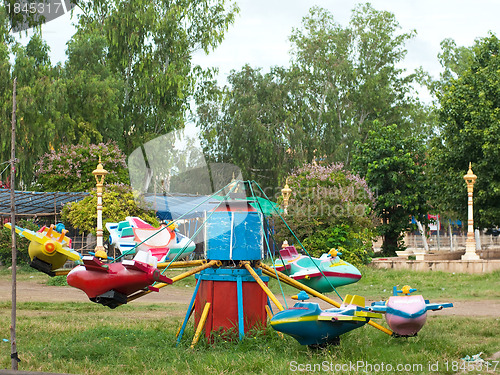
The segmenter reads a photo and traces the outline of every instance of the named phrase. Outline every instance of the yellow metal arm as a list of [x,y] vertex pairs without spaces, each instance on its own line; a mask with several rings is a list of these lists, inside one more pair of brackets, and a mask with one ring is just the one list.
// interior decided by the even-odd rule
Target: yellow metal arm
[[260,278],[250,265],[251,264],[247,261],[241,262],[241,263],[248,271],[256,281],[259,285],[273,302],[277,307],[280,311],[283,311],[284,309],[280,302],[277,299],[271,291]]
[[[213,260],[207,263],[176,276],[171,279],[173,283],[182,279],[190,276],[202,270],[215,266],[220,266],[221,262],[217,260]],[[126,302],[130,302],[152,292],[149,290],[147,291],[141,291],[128,297]],[[160,283],[153,285],[158,289],[162,288],[170,284],[166,283]]]
[[179,268],[190,267],[206,264],[208,262],[204,259],[202,260],[183,261],[179,261],[170,263],[168,262],[158,263],[157,266],[158,269],[163,269],[167,267],[168,265],[169,269]]

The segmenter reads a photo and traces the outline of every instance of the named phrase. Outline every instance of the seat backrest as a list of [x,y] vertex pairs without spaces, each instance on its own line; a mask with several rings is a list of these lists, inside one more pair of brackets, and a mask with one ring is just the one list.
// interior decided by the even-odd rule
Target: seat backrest
[[294,246],[290,246],[283,248],[280,250],[280,254],[282,258],[294,258],[298,256],[299,255],[297,251]]

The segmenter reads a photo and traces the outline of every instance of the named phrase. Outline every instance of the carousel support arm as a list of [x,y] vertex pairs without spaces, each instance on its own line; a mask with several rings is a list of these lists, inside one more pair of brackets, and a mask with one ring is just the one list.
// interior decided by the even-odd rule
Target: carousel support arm
[[277,299],[269,288],[264,283],[253,269],[248,261],[244,261],[240,263],[240,264],[246,268],[251,275],[263,290],[273,302],[277,307],[280,311],[283,311],[284,309],[280,302]]
[[196,344],[198,343],[201,333],[202,330],[206,322],[210,308],[210,302],[207,302],[202,313],[199,323],[196,330],[195,335],[191,344],[190,348],[193,349]]
[[[215,266],[220,266],[221,262],[217,260],[213,260],[207,263],[176,276],[171,279],[173,283],[174,282],[181,280],[205,269]],[[146,291],[141,291],[128,297],[126,302],[130,302],[134,300],[147,294],[151,293],[151,289]],[[157,289],[163,288],[168,285],[170,285],[166,283],[159,283],[153,286]]]
[[166,262],[158,263],[157,266],[158,269],[163,269],[168,267],[169,269],[180,268],[197,266],[202,265],[207,263],[208,262],[205,259],[201,260],[181,261],[171,262],[173,263]]

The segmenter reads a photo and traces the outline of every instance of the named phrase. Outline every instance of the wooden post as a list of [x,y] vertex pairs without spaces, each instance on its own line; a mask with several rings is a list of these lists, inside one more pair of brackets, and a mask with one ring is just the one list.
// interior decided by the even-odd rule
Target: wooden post
[[16,92],[17,78],[14,78],[13,89],[13,104],[11,130],[11,157],[10,164],[11,168],[10,175],[10,180],[11,218],[11,227],[12,249],[12,297],[11,320],[10,332],[11,342],[11,364],[12,370],[17,371],[19,359],[18,360],[16,337],[16,316],[17,286],[16,282],[17,274],[17,252],[15,226],[16,226],[15,209],[15,143],[16,115]]

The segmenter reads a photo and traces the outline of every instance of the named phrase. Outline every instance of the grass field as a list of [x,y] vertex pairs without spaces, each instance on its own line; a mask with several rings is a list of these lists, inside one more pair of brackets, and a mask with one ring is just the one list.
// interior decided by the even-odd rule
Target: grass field
[[[301,346],[291,337],[280,338],[271,328],[246,337],[241,343],[225,341],[217,336],[212,344],[202,340],[194,350],[188,348],[195,328],[190,324],[179,346],[175,347],[175,335],[185,312],[185,307],[165,304],[129,304],[113,310],[91,303],[54,303],[34,302],[18,304],[17,336],[21,370],[71,373],[76,374],[212,374],[287,374],[291,373],[380,374],[449,374],[462,373],[460,357],[484,352],[483,359],[500,350],[500,311],[498,317],[472,317],[440,316],[438,312],[429,316],[427,323],[417,337],[408,339],[392,338],[371,327],[367,326],[342,336],[340,345],[321,350],[313,350]],[[361,294],[371,299],[378,299],[389,295],[393,285],[409,284],[419,289],[425,297],[435,301],[478,300],[498,300],[500,296],[500,273],[477,275],[372,270],[367,268],[362,270],[364,276],[359,283],[339,289],[341,293]],[[9,338],[10,304],[4,301],[0,306],[0,368],[10,368],[10,344],[1,339]],[[499,362],[490,361],[491,366],[464,372],[486,374],[500,373]],[[42,282],[47,278],[43,275],[20,271],[20,279]],[[182,282],[182,288],[192,290],[195,281],[191,279]],[[271,286],[275,293],[279,291],[278,283],[272,282]],[[285,294],[289,296],[296,291],[286,286]],[[10,274],[0,270],[0,278],[8,278]]]

